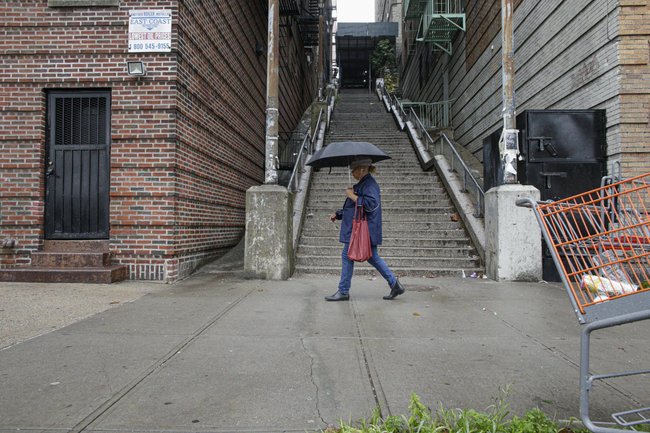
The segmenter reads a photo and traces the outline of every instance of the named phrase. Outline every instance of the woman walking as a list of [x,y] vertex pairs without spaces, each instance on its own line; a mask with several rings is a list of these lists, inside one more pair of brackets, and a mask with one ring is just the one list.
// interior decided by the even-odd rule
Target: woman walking
[[354,269],[354,262],[348,258],[348,251],[352,227],[352,222],[356,206],[362,206],[366,214],[370,236],[372,251],[372,256],[367,262],[376,268],[389,285],[390,293],[382,298],[386,300],[391,300],[404,293],[405,289],[378,253],[378,247],[382,242],[382,220],[380,190],[379,186],[371,173],[375,172],[375,167],[371,165],[372,161],[368,158],[354,159],[350,165],[351,174],[358,182],[352,187],[347,188],[346,193],[347,197],[341,210],[337,211],[330,216],[330,221],[342,220],[339,241],[343,243],[341,276],[337,292],[324,298],[328,301],[344,301],[349,300],[349,292]]

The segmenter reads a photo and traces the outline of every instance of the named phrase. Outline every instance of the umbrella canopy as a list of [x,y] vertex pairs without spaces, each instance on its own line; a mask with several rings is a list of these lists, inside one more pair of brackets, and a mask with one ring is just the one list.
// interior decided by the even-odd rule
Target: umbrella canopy
[[335,142],[331,143],[314,153],[306,164],[315,168],[330,167],[345,167],[350,165],[351,161],[357,158],[369,158],[372,162],[376,162],[392,158],[373,144],[368,142],[342,141],[344,142]]

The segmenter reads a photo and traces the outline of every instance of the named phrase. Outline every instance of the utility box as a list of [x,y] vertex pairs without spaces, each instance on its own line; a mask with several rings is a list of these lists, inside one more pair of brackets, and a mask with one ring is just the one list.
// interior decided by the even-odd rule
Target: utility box
[[605,110],[527,110],[516,117],[517,127],[520,131],[519,137],[521,157],[518,163],[518,176],[520,183],[537,187],[540,191],[541,200],[558,200],[599,187],[604,174],[606,143],[606,121]]
[[[516,119],[516,125],[519,132],[519,146],[520,156],[517,166],[519,184],[535,186],[540,192],[540,200],[556,200],[572,196],[598,187],[605,172],[606,140],[606,110],[528,110],[519,114]],[[488,190],[493,187],[503,184],[503,170],[498,146],[501,128],[483,139],[484,189]],[[559,281],[559,276],[549,253],[544,245],[543,258],[543,279],[550,281]]]

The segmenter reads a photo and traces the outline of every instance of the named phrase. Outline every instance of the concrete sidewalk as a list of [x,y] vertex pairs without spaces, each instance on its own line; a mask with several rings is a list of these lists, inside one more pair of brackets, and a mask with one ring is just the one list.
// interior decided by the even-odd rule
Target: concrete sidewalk
[[[0,349],[0,431],[31,430],[35,431],[234,432],[318,431],[330,424],[367,417],[377,405],[385,415],[406,413],[410,394],[416,392],[426,405],[483,409],[494,402],[500,387],[512,386],[508,400],[515,415],[537,406],[560,419],[578,416],[579,326],[562,286],[556,284],[500,283],[466,278],[403,278],[408,293],[392,302],[380,299],[388,290],[383,280],[354,277],[351,302],[327,303],[322,297],[335,291],[338,277],[300,277],[285,281],[246,280],[231,274],[202,273],[172,286],[128,282],[109,286],[112,291],[127,290],[133,299],[97,309],[105,310],[52,332]],[[647,338],[650,323],[638,323],[595,333],[592,362],[595,373],[648,366],[650,351]],[[592,413],[599,416],[650,403],[650,386],[637,378],[612,381],[594,387]],[[13,284],[10,291],[19,296],[21,290],[47,290],[49,286]]]

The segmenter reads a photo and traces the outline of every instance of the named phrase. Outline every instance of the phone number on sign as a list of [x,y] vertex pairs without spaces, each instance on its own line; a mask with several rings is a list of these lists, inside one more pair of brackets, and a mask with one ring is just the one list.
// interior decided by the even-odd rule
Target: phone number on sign
[[129,50],[171,50],[171,43],[162,43],[156,42],[158,43],[135,43],[129,44]]

